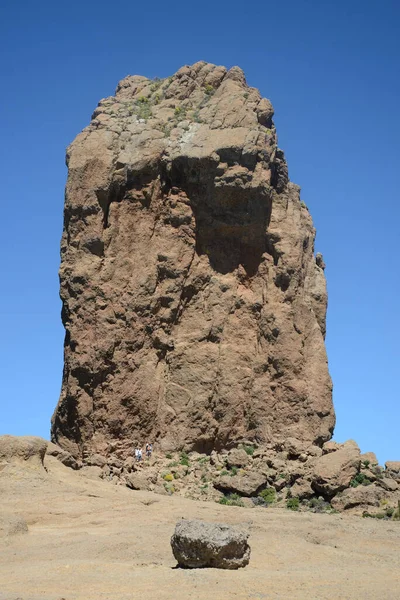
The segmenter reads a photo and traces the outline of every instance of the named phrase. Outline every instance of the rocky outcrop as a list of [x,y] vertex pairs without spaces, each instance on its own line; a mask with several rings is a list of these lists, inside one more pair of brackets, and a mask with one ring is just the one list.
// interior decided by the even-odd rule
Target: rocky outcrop
[[201,62],[183,67],[169,79],[153,81],[141,76],[128,77],[119,83],[115,95],[100,102],[89,125],[68,148],[67,159],[69,170],[65,202],[60,274],[63,322],[66,330],[64,370],[61,396],[52,421],[52,439],[80,460],[93,454],[125,460],[135,443],[153,442],[164,451],[182,449],[204,452],[237,446],[240,441],[274,442],[289,437],[318,446],[331,437],[335,421],[324,341],[327,298],[322,255],[314,256],[315,229],[298,187],[289,181],[286,160],[278,145],[271,103],[246,84],[243,72]]
[[201,568],[208,567],[234,570],[246,566],[250,559],[250,548],[248,541],[249,533],[238,527],[221,524],[209,523],[195,520],[191,521],[183,520],[178,522],[171,540],[171,547],[179,566],[187,568]]
[[0,438],[0,470],[8,465],[20,465],[42,469],[47,446],[47,441],[39,437],[31,436],[22,436],[2,435]]

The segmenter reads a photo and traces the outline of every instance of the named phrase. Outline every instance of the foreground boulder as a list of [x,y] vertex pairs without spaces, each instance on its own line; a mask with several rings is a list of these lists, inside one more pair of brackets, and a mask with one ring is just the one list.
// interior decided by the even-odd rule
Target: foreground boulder
[[236,569],[247,566],[250,559],[250,548],[248,541],[249,533],[237,527],[223,524],[208,523],[195,520],[189,521],[183,520],[178,522],[171,540],[172,551],[180,567],[199,568],[209,567],[225,569]]
[[335,420],[324,339],[327,298],[322,256],[314,256],[315,231],[309,211],[300,198],[300,188],[289,181],[285,155],[278,147],[272,104],[246,83],[243,71],[200,62],[182,68],[169,78],[154,81],[142,76],[129,76],[119,83],[115,96],[100,101],[89,126],[73,141],[67,153],[69,172],[66,188],[60,274],[63,324],[66,328],[62,393],[52,421],[52,440],[81,460],[90,455],[127,457],[134,441],[152,440],[165,452],[182,449],[203,452],[230,448],[243,441],[264,443],[283,435],[318,446],[331,437]]

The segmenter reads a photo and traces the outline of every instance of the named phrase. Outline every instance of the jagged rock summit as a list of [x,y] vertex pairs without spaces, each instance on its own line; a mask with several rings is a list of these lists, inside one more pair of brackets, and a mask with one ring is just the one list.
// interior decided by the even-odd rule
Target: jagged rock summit
[[321,444],[331,437],[334,425],[331,386],[324,343],[327,298],[322,256],[314,256],[315,231],[307,208],[300,200],[299,187],[290,182],[283,152],[278,149],[272,104],[246,83],[242,70],[200,62],[183,68],[166,80],[151,80],[141,76],[128,76],[118,84],[115,96],[100,101],[90,124],[67,149],[69,173],[66,191],[60,272],[63,322],[66,330],[62,393],[52,421],[52,439],[79,459],[94,453],[124,457],[132,452],[132,445],[152,440],[164,451],[182,449],[204,452],[232,447],[245,440],[268,444],[291,436],[304,444]]

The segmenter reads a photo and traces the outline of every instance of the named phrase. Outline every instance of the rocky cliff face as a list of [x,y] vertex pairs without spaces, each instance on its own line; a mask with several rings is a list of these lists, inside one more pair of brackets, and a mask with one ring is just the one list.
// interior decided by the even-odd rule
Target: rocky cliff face
[[153,81],[139,75],[122,79],[114,96],[101,101],[88,127],[72,142],[67,154],[69,173],[66,191],[61,272],[62,319],[66,330],[62,394],[52,420],[52,438],[78,458],[94,452],[106,455],[131,453],[133,444],[153,440],[163,451],[183,448],[204,452],[234,446],[241,440],[254,440],[261,444],[289,437],[320,445],[332,436],[334,416],[324,340],[327,301],[322,256],[313,257],[315,232],[309,212],[299,196],[299,188],[288,181],[288,171],[283,152],[278,149],[271,103],[246,84],[243,72],[201,62],[182,68],[169,79]]

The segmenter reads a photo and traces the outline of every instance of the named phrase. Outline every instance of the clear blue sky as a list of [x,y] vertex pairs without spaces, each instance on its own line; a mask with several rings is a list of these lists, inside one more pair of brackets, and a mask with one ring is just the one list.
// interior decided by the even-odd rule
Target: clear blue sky
[[65,148],[87,123],[99,99],[112,94],[119,79],[129,74],[166,77],[183,65],[203,60],[244,69],[248,82],[274,103],[280,144],[288,157],[290,178],[302,187],[302,198],[310,208],[318,232],[316,249],[325,255],[329,293],[327,344],[337,418],[335,440],[356,439],[363,451],[375,450],[380,460],[400,459],[399,345],[400,331],[399,231],[400,97],[400,6],[397,0],[342,0],[322,2],[317,0],[257,1],[147,2],[90,0],[64,2],[23,0],[1,3],[0,14],[0,169],[1,173],[0,384],[0,433],[48,435],[50,418],[58,398],[62,372],[63,333],[58,292],[59,241],[62,228]]

